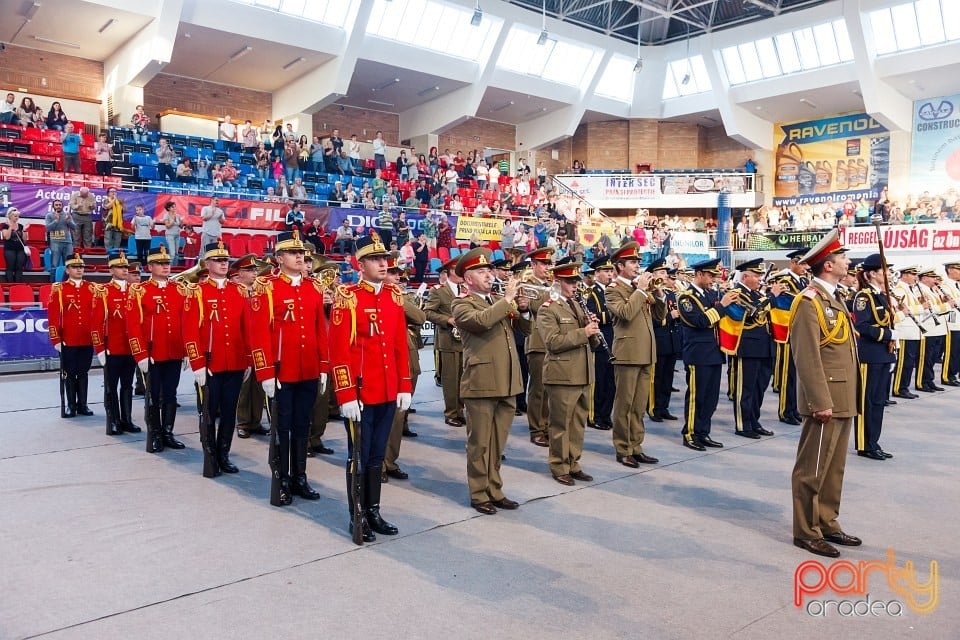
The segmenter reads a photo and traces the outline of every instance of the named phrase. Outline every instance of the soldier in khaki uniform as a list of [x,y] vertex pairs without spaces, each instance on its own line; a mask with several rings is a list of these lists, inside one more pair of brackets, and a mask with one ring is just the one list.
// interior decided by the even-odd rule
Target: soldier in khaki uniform
[[796,359],[797,377],[797,407],[804,419],[792,479],[794,544],[814,554],[830,557],[839,557],[839,551],[829,543],[851,546],[860,546],[861,540],[842,531],[838,522],[843,476],[853,417],[857,415],[858,363],[854,329],[845,304],[836,297],[836,286],[846,272],[849,262],[835,229],[802,258],[800,262],[810,264],[813,281],[794,299],[790,320],[790,345],[793,352],[804,356]]
[[520,505],[504,496],[500,472],[501,458],[515,412],[517,393],[523,388],[513,331],[515,325],[528,334],[532,327],[527,310],[527,301],[517,297],[518,283],[513,279],[505,286],[503,297],[491,294],[493,275],[489,265],[491,251],[482,247],[467,252],[460,257],[456,268],[457,274],[465,278],[469,291],[454,301],[453,314],[461,330],[464,348],[464,366],[461,390],[467,411],[467,474],[471,506],[480,513],[492,516],[499,509],[515,509]]
[[463,346],[459,330],[451,312],[452,301],[460,294],[462,279],[454,271],[458,258],[452,258],[440,267],[439,272],[446,273],[446,282],[432,289],[424,308],[427,319],[434,325],[435,348],[439,356],[436,365],[440,370],[440,383],[443,391],[445,424],[458,428],[464,426],[463,404],[460,392],[463,361]]
[[589,411],[591,388],[595,378],[593,349],[599,346],[599,325],[596,316],[587,317],[576,298],[582,263],[570,261],[559,263],[552,269],[553,277],[559,283],[560,297],[543,302],[537,315],[537,329],[546,347],[543,376],[549,411],[549,450],[548,461],[554,480],[565,485],[574,485],[576,480],[588,482],[594,479],[582,470],[579,462],[583,447],[585,426]]
[[[527,415],[531,442],[538,446],[547,447],[549,443],[548,435],[549,425],[549,410],[543,384],[543,367],[546,349],[538,331],[533,331],[527,340],[526,349],[529,374],[527,405]],[[523,260],[530,260],[532,273],[523,283],[536,287],[546,287],[550,286],[549,275],[554,249],[550,247],[536,249],[524,255]],[[536,315],[541,305],[549,299],[549,293],[542,288],[536,298],[529,299],[529,309],[533,316],[533,323],[536,324]]]
[[[415,393],[418,379],[421,372],[419,361],[419,350],[421,346],[420,329],[426,321],[426,315],[419,305],[415,292],[405,292],[403,299],[403,306],[406,324],[409,369],[411,384],[411,394]],[[390,478],[405,480],[410,476],[397,465],[403,435],[411,433],[407,428],[409,409],[402,411],[398,410],[395,412],[385,452],[382,481],[386,482]],[[388,265],[388,274],[385,282],[401,287],[404,269],[397,261],[397,255],[392,255]]]
[[655,464],[660,460],[643,453],[642,447],[645,431],[643,417],[648,405],[652,370],[656,360],[656,344],[653,330],[651,306],[655,299],[647,290],[652,278],[651,272],[640,273],[639,246],[634,242],[627,242],[611,255],[611,259],[617,270],[617,278],[606,290],[607,307],[613,319],[614,337],[612,348],[616,394],[613,407],[613,439],[617,461],[631,468],[636,468],[641,464]]

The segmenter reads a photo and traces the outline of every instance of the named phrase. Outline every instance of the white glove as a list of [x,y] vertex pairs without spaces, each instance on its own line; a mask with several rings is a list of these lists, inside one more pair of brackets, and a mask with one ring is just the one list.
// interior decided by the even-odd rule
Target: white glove
[[62,344],[60,343],[58,343],[53,345],[55,350],[59,353],[60,353],[62,348]]
[[361,413],[362,409],[359,401],[355,400],[341,405],[340,410],[341,415],[346,419],[358,422],[361,420]]
[[410,408],[412,401],[412,394],[408,393],[398,393],[396,400],[397,408],[400,411],[405,411]]
[[262,388],[264,392],[268,398],[273,398],[275,395],[277,387],[277,383],[276,378],[265,379],[261,384]]
[[891,336],[890,341],[892,341],[896,342],[900,340],[900,336],[897,330],[893,329],[895,330],[891,330]]
[[106,363],[106,360],[107,356],[106,351],[101,351],[103,352],[97,353],[97,358],[101,365],[105,367]]
[[182,363],[182,371],[186,371],[190,369],[190,362],[189,358],[185,357],[184,356]]
[[149,358],[145,358],[136,364],[140,370],[143,374],[147,374],[149,369]]
[[243,377],[243,382],[245,382],[248,380],[252,373],[252,367],[249,367],[245,369]]
[[207,380],[207,371],[206,367],[203,367],[193,372],[196,382],[199,387],[203,387]]
[[328,376],[326,373],[321,373],[319,380],[319,393],[323,393],[325,392]]

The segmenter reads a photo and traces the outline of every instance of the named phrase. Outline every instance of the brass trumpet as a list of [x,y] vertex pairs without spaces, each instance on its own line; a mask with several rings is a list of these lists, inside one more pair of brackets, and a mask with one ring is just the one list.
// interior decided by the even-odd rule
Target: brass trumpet
[[528,299],[538,299],[542,294],[546,293],[551,299],[555,299],[559,297],[559,292],[556,285],[550,285],[548,286],[522,283],[518,285],[518,296]]

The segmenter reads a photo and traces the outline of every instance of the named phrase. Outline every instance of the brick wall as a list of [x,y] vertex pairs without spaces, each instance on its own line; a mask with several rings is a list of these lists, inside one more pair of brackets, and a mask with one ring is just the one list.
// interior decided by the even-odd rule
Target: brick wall
[[49,106],[51,100],[46,97],[84,99],[93,100],[99,103],[104,83],[104,74],[102,62],[83,59],[78,57],[43,51],[7,44],[5,51],[0,56],[0,83],[8,88],[4,91],[15,91],[21,88],[26,89],[29,95],[47,96],[43,98],[38,97],[36,101],[45,106]]
[[571,139],[571,167],[574,160],[578,160],[584,164],[588,156],[589,138],[589,129],[587,124],[580,124]]
[[699,135],[698,126],[684,123],[672,123],[660,122],[658,128],[658,137],[657,160],[654,167],[666,169],[675,168],[697,168],[699,161]]
[[629,169],[635,170],[635,164],[648,164],[656,166],[659,146],[659,123],[654,120],[630,120],[628,140],[629,148]]
[[516,130],[514,125],[477,118],[469,118],[464,122],[457,125],[439,135],[437,145],[441,152],[448,147],[453,154],[459,149],[466,155],[474,149],[482,149],[486,147],[510,151],[516,149]]
[[352,133],[356,133],[359,141],[370,141],[375,137],[376,131],[381,130],[385,141],[389,145],[399,145],[399,116],[394,114],[357,108],[344,105],[334,104],[328,106],[313,114],[313,133],[322,137],[330,135],[334,128],[340,128],[341,138],[348,139]]
[[736,141],[727,136],[725,130],[722,126],[707,128],[700,128],[700,135],[699,151],[700,159],[700,166],[706,168],[741,168],[748,157],[754,157],[755,151]]
[[176,109],[183,112],[218,117],[229,115],[235,123],[241,123],[248,119],[258,124],[271,117],[272,109],[272,93],[236,87],[168,74],[159,74],[144,86],[144,105],[146,113],[152,117],[165,110]]
[[[568,170],[572,166],[573,154],[573,138],[568,138],[553,144],[549,147],[536,150],[533,158],[528,161],[533,171],[539,166],[540,162],[544,163],[550,176],[562,173]],[[558,156],[556,160],[553,159],[553,152],[556,151]],[[526,154],[523,158],[527,159]]]

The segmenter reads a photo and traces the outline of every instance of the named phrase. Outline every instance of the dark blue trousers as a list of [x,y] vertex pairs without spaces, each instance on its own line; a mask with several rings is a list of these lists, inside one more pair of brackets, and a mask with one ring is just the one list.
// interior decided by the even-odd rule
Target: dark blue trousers
[[[365,474],[367,469],[381,469],[384,458],[386,446],[396,409],[396,401],[364,405],[361,413],[360,434],[360,472]],[[353,455],[354,437],[350,429],[349,422],[345,421],[348,438],[348,451],[347,470],[350,471],[350,461]]]
[[687,364],[686,369],[686,376],[687,388],[685,396],[685,407],[684,411],[685,419],[683,432],[684,438],[690,441],[695,441],[704,436],[709,436],[712,418],[718,403],[722,373],[722,364],[710,365],[697,365]]

